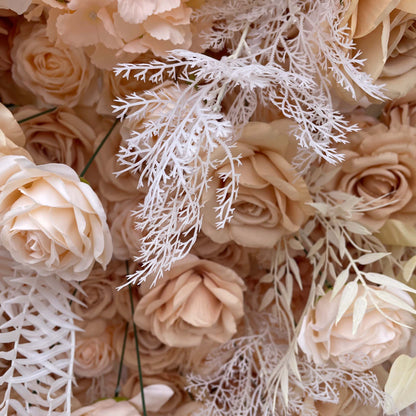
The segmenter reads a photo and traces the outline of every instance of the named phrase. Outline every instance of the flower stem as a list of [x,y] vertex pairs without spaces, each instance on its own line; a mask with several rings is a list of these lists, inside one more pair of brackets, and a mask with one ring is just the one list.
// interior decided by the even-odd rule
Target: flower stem
[[115,127],[119,121],[117,118],[107,133],[104,137],[95,151],[80,174],[80,177],[83,178],[95,158],[111,134]]
[[[140,384],[141,397],[143,412],[143,416],[147,416],[145,401],[144,392],[143,379],[141,366],[139,346],[137,329],[134,320],[134,311],[133,296],[132,291],[131,284],[128,285],[129,289],[130,303],[132,317],[134,334],[135,342],[136,352],[138,367],[139,380]],[[129,270],[128,261],[126,261],[127,274],[129,274]]]
[[53,108],[48,109],[39,113],[37,113],[24,119],[16,121],[20,124],[21,124],[28,121],[41,116],[45,114],[51,113],[57,109],[57,107],[53,107]]
[[123,341],[119,367],[117,381],[117,383],[115,391],[114,396],[117,397],[119,396],[120,388],[120,383],[122,370],[126,346],[127,336],[128,332],[129,322],[126,322]]

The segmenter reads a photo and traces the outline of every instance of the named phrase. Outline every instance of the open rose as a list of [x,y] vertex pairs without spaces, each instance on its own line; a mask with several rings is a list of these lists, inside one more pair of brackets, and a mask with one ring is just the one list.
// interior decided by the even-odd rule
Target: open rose
[[[216,197],[218,193],[227,183],[228,179],[224,182],[222,175],[230,173],[231,166],[226,163],[220,165],[212,174],[210,187],[205,197],[206,202],[203,211],[204,216],[201,230],[214,241],[218,243],[233,241],[242,246],[256,248],[271,248],[284,236],[297,232],[311,214],[311,208],[307,205],[311,198],[306,184],[293,167],[290,162],[296,151],[296,142],[289,132],[293,126],[292,122],[286,119],[280,119],[269,124],[257,122],[249,123],[245,128],[233,151],[236,156],[241,154],[241,165],[235,167],[236,172],[239,176],[239,185],[238,194],[233,204],[233,218],[221,229],[217,229],[216,224],[217,220],[215,208],[217,204]],[[222,159],[223,155],[218,155],[218,160]]]
[[80,181],[78,176],[68,165],[52,164],[37,166],[23,156],[2,156],[0,166],[0,241],[9,251],[16,261],[29,267],[43,275],[55,273],[64,279],[80,281],[86,279],[97,260],[104,268],[112,257],[112,244],[105,213],[99,200],[89,185]]
[[[387,290],[380,287],[370,286],[366,289],[363,285],[358,285],[358,290],[353,302],[348,308],[337,324],[335,323],[342,295],[342,291],[331,300],[332,292],[328,291],[309,312],[303,320],[298,341],[302,350],[318,364],[323,364],[330,360],[339,367],[360,371],[364,371],[384,362],[407,344],[410,336],[410,330],[406,325],[412,324],[414,320],[410,313],[378,297],[376,292],[382,292]],[[354,335],[352,331],[354,304],[358,298],[366,299],[367,305],[363,318]],[[398,297],[412,307],[413,302],[407,293],[399,290],[385,293]]]
[[345,159],[339,167],[339,171],[328,185],[328,189],[340,191],[353,195],[362,199],[364,209],[359,221],[373,230],[377,230],[389,219],[397,219],[412,224],[416,224],[416,166],[415,162],[416,154],[416,127],[396,124],[390,128],[383,124],[379,123],[373,126],[368,127],[350,137],[352,145],[344,151]]
[[97,71],[82,50],[78,48],[70,48],[62,44],[55,44],[50,41],[47,35],[45,26],[41,24],[23,24],[20,32],[14,39],[13,47],[11,51],[12,61],[12,72],[13,78],[18,85],[26,88],[41,99],[48,105],[64,105],[72,107],[78,104],[91,105],[98,99]]
[[189,255],[182,260],[178,261],[174,265],[154,287],[149,289],[143,286],[143,295],[135,309],[134,320],[139,327],[150,331],[166,345],[180,347],[187,347],[200,345],[206,338],[221,343],[228,341],[237,330],[237,323],[243,315],[243,291],[245,287],[240,277],[232,270],[213,262],[200,259],[193,255]]
[[[360,57],[364,62],[364,69],[377,82],[386,86],[386,95],[391,99],[405,94],[416,85],[416,3],[411,0],[398,1],[394,0],[380,0],[376,2],[372,0],[348,0],[344,20],[348,27],[350,35],[356,45],[356,49],[362,52]],[[354,49],[350,54],[355,54]]]

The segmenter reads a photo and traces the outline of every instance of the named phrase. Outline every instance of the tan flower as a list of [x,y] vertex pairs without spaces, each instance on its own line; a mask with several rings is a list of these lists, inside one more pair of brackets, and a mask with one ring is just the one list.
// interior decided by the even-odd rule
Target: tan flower
[[[26,144],[25,148],[29,151],[36,164],[55,163],[62,163],[71,167],[78,173],[80,173],[93,153],[93,147],[96,136],[94,129],[81,118],[77,115],[75,111],[66,107],[61,107],[56,111],[43,115],[27,121],[22,124],[22,128],[26,136]],[[41,112],[41,110],[31,106],[18,108],[14,116],[21,120],[29,117]]]
[[[148,331],[139,330],[138,336],[139,342],[140,358],[143,374],[150,375],[159,374],[163,372],[176,370],[179,366],[186,358],[183,349],[168,346],[163,343]],[[126,342],[124,360],[124,364],[132,370],[137,370],[137,355],[134,334],[132,329],[128,331]],[[120,325],[116,331],[114,345],[119,358],[123,349],[123,343],[125,327]]]
[[74,371],[77,376],[86,377],[97,377],[110,372],[115,364],[116,355],[113,346],[113,328],[108,326],[106,321],[102,319],[96,319],[88,322],[85,326],[83,333],[78,333],[76,339],[75,358]]
[[[131,259],[138,255],[142,235],[141,231],[137,229],[136,222],[133,212],[137,210],[139,202],[143,202],[145,194],[143,194],[141,199],[129,199],[111,204],[108,210],[108,220],[113,242],[113,253],[115,257],[120,260],[126,260]],[[136,191],[138,195],[141,191]]]
[[[344,20],[349,25],[350,35],[354,41],[357,50],[363,51],[360,58],[364,60],[364,70],[372,76],[378,83],[386,85],[386,93],[389,98],[394,98],[405,94],[416,85],[416,3],[410,0],[399,1],[393,0],[382,0],[375,2],[371,0],[349,0]],[[355,54],[355,50],[350,53]]]
[[[363,285],[358,285],[358,290],[353,302],[348,308],[337,324],[335,322],[343,291],[339,292],[331,301],[332,291],[327,292],[309,312],[303,320],[298,342],[303,351],[318,364],[323,364],[330,360],[339,367],[360,371],[364,371],[384,362],[407,344],[410,336],[410,330],[406,325],[413,324],[413,318],[410,313],[377,297],[377,292],[393,293],[382,288],[369,285],[367,290]],[[360,297],[365,298],[367,305],[363,319],[355,334],[352,333],[353,313],[355,301]],[[396,289],[393,294],[400,298],[409,305],[413,306],[413,302],[407,293]],[[377,309],[376,304],[381,311]]]
[[237,323],[244,313],[243,308],[243,291],[245,287],[240,277],[230,269],[210,261],[202,260],[193,255],[189,255],[175,264],[153,288],[149,289],[143,288],[143,296],[135,309],[134,320],[140,328],[151,331],[158,338],[167,345],[179,347],[187,347],[200,345],[206,338],[221,343],[228,341],[237,330]]
[[[141,416],[142,414],[141,394],[138,395],[127,401],[117,401],[113,399],[100,400],[92,405],[81,408],[71,413],[74,416]],[[164,385],[152,385],[143,389],[146,406],[147,411],[157,412],[170,397],[173,393],[170,388]]]
[[18,14],[22,14],[27,10],[31,3],[31,0],[0,0],[0,8],[3,9],[9,9],[13,11]]
[[373,230],[379,229],[389,218],[402,220],[410,224],[416,224],[416,166],[414,162],[416,155],[416,128],[408,125],[396,125],[389,128],[383,124],[378,123],[350,136],[352,146],[345,150],[345,159],[339,167],[339,171],[327,188],[340,191],[362,198],[362,202],[365,209],[359,221]]
[[106,279],[94,279],[88,278],[80,284],[82,291],[77,291],[77,298],[83,303],[81,304],[74,302],[72,305],[72,310],[82,319],[91,320],[97,318],[112,319],[115,315],[117,310],[114,301],[114,296],[113,294],[116,290],[112,282]]
[[16,261],[29,267],[43,275],[54,273],[67,280],[85,280],[97,260],[104,268],[111,259],[112,253],[111,237],[106,221],[105,213],[99,200],[89,185],[83,183],[70,167],[58,164],[52,164],[37,166],[23,156],[2,156],[0,166],[0,240]]
[[200,233],[192,249],[192,253],[203,259],[210,260],[235,270],[239,276],[244,278],[249,274],[251,269],[249,251],[244,247],[238,245],[232,242],[222,244],[216,243],[202,233]]
[[[185,378],[175,371],[170,373],[162,373],[152,376],[143,376],[143,385],[148,386],[156,384],[160,384],[169,387],[172,391],[172,395],[168,401],[159,409],[157,416],[167,414],[171,415],[178,407],[189,401],[189,395],[185,390],[186,382]],[[126,397],[133,397],[140,393],[141,385],[138,373],[136,372],[130,376],[122,388],[122,394]]]
[[26,88],[48,105],[65,105],[71,107],[81,104],[91,105],[98,100],[97,72],[81,49],[68,47],[61,44],[55,44],[50,41],[47,35],[45,26],[41,24],[27,24],[21,26],[20,32],[14,39],[13,47],[11,51],[12,61],[12,72],[13,78],[18,85]]
[[[232,220],[221,229],[216,228],[216,198],[217,194],[225,185],[221,175],[230,173],[230,167],[227,163],[220,165],[212,174],[212,179],[210,187],[205,197],[206,204],[203,208],[203,216],[202,231],[214,241],[220,243],[225,243],[231,241],[246,247],[259,248],[272,248],[283,236],[295,233],[303,225],[311,214],[311,208],[306,204],[312,200],[305,183],[290,163],[291,159],[296,151],[296,143],[290,132],[293,125],[288,119],[280,119],[269,124],[256,122],[249,123],[244,129],[242,136],[233,150],[234,155],[241,155],[241,165],[234,168],[239,176],[239,185],[238,194],[233,204],[234,211]],[[222,155],[218,155],[218,159],[222,160]]]

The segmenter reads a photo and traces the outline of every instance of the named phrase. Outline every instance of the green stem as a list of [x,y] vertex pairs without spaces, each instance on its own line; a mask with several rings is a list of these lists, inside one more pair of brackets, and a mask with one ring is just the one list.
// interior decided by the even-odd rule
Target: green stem
[[35,114],[26,118],[16,121],[20,124],[21,124],[28,121],[41,116],[45,114],[51,113],[57,109],[57,107],[53,107],[53,108],[46,110],[42,112],[38,113]]
[[93,154],[80,174],[80,178],[84,177],[87,171],[95,158],[111,134],[113,130],[119,121],[119,119],[116,119],[111,127]]
[[[132,317],[135,342],[137,360],[140,386],[142,406],[143,410],[143,416],[147,416],[145,401],[143,383],[143,379],[141,366],[139,346],[137,329],[134,320],[134,309],[133,296],[132,291],[131,284],[128,284],[129,291],[131,311]],[[128,260],[126,262],[127,275],[129,273]]]
[[126,322],[124,334],[124,336],[120,361],[118,373],[117,383],[115,391],[114,396],[118,398],[120,390],[120,385],[122,369],[124,358],[125,351],[126,347],[127,336],[128,332],[129,322]]

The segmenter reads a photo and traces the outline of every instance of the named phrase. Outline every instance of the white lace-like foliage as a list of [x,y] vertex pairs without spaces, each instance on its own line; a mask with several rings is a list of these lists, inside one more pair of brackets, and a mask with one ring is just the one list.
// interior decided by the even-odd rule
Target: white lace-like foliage
[[[211,0],[199,9],[197,18],[215,22],[211,30],[202,34],[206,48],[217,49],[228,48],[230,55],[219,60],[206,55],[184,50],[174,50],[165,61],[153,61],[149,63],[121,64],[115,69],[115,74],[128,78],[131,74],[139,80],[149,80],[157,85],[168,79],[186,86],[174,103],[162,94],[140,96],[136,94],[118,100],[114,108],[121,118],[145,119],[150,107],[158,107],[159,119],[146,120],[145,128],[133,134],[126,147],[120,151],[120,161],[125,169],[140,173],[139,187],[145,183],[149,190],[146,200],[137,213],[137,226],[146,231],[137,260],[144,266],[131,277],[132,281],[143,280],[150,275],[157,280],[175,261],[184,257],[193,245],[201,222],[200,208],[203,201],[201,197],[209,183],[209,173],[215,162],[213,153],[219,146],[223,148],[232,167],[236,160],[230,156],[230,147],[252,115],[263,108],[294,120],[298,127],[294,132],[301,149],[296,163],[298,167],[304,166],[306,160],[319,156],[335,164],[343,158],[334,150],[333,145],[345,141],[346,133],[356,128],[347,124],[342,115],[333,109],[330,91],[330,82],[337,82],[354,95],[354,83],[372,97],[381,97],[380,88],[373,85],[369,76],[358,69],[362,63],[356,56],[350,57],[352,45],[340,23],[343,5],[339,0]],[[218,226],[222,227],[232,214],[232,200],[237,191],[237,177],[231,170],[229,176],[232,189],[228,198],[225,193],[218,195]]]
[[[206,364],[207,368],[214,369],[209,375],[188,375],[188,390],[199,400],[204,403],[204,407],[193,416],[227,416],[231,415],[250,416],[289,416],[293,415],[318,416],[313,404],[315,400],[334,403],[338,402],[338,388],[348,387],[353,398],[364,404],[379,407],[383,401],[385,395],[380,388],[376,376],[370,372],[364,373],[323,366],[317,366],[309,362],[303,357],[298,358],[298,375],[286,374],[287,380],[284,388],[275,390],[275,394],[269,393],[271,387],[269,383],[274,370],[286,353],[288,347],[286,341],[287,335],[279,329],[279,323],[269,314],[248,313],[248,332],[253,334],[231,340],[214,351]],[[285,407],[286,395],[290,399]]]
[[76,316],[72,313],[69,302],[72,298],[70,286],[60,278],[53,276],[38,276],[17,266],[12,270],[13,262],[2,249],[0,256],[1,275],[0,284],[0,365],[2,369],[0,377],[0,415],[37,416],[47,416],[70,415],[71,391],[75,345],[75,332],[77,328],[74,323]]

